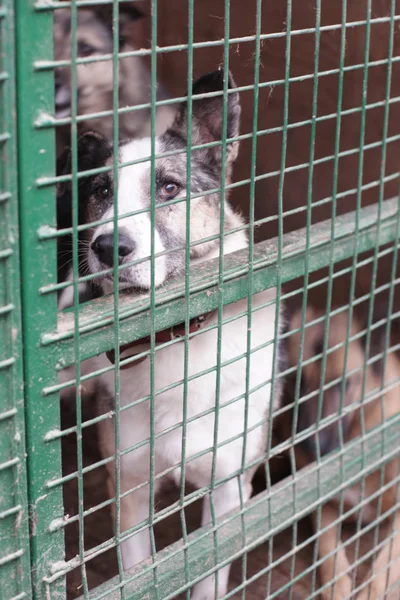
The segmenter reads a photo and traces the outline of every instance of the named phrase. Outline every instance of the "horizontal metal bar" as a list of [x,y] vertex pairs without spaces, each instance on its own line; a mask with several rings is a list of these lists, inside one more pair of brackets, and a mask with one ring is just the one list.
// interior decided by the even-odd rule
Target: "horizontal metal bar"
[[[365,435],[346,444],[340,452],[330,455],[298,472],[295,481],[291,476],[252,499],[239,511],[234,511],[217,520],[214,526],[205,526],[188,536],[185,545],[181,540],[156,554],[154,560],[150,559],[125,574],[125,580],[121,583],[120,577],[116,577],[91,591],[88,598],[115,600],[120,598],[121,587],[124,587],[124,599],[143,599],[152,600],[157,597],[170,598],[187,589],[201,578],[215,571],[217,567],[231,562],[291,525],[337,495],[341,490],[357,483],[362,478],[379,468],[398,455],[398,441],[400,433],[400,414],[395,418]],[[214,553],[215,533],[217,531],[219,564],[214,565]],[[153,568],[157,568],[158,591],[154,589]],[[190,581],[186,581],[186,572],[190,573]]]
[[[62,0],[54,2],[50,0],[38,0],[34,5],[35,11],[45,11],[57,9],[62,8],[72,8],[72,2]],[[77,7],[93,7],[93,0],[77,0],[73,5]],[[113,0],[96,0],[96,5],[107,5],[112,7],[113,3]],[[121,5],[125,3],[130,3],[132,0],[118,0],[118,3]]]
[[0,143],[3,143],[11,139],[11,134],[7,132],[5,132],[0,134]]
[[[283,38],[287,36],[286,30],[264,34],[245,36],[234,38],[229,38],[228,43],[252,42],[260,39],[261,41],[270,39]],[[71,8],[72,3],[67,1],[53,2],[47,0],[43,1],[38,0],[35,5],[35,9],[43,11],[55,10],[65,8]],[[394,15],[383,17],[374,17],[368,20],[371,24],[388,23],[400,20],[400,15]],[[223,39],[200,42],[193,42],[191,47],[196,48],[200,48],[218,45],[223,46],[226,41]],[[292,29],[290,33],[291,37],[293,36],[316,33],[316,27],[309,27],[300,29]],[[179,45],[157,48],[156,53],[163,51],[176,51],[189,49],[188,44],[179,44]],[[327,32],[339,30],[344,26],[340,23],[324,25],[319,27],[319,32]],[[349,21],[344,24],[347,29],[365,26],[367,22],[365,18],[361,20]],[[73,3],[77,8],[82,7],[90,7],[94,0],[81,0]],[[112,6],[112,2],[108,1],[96,0],[96,4],[107,4]],[[153,50],[149,49],[146,51],[149,55]],[[118,0],[121,5],[124,0]]]
[[[304,275],[307,257],[309,273],[328,265],[331,259],[337,262],[353,256],[356,246],[359,253],[374,248],[378,240],[381,245],[394,241],[398,233],[398,214],[399,200],[395,198],[382,203],[380,221],[378,219],[378,206],[374,204],[360,210],[358,215],[359,229],[356,235],[357,212],[353,211],[337,217],[335,227],[335,237],[331,238],[331,220],[320,222],[310,227],[310,248],[307,254],[306,233],[305,228],[284,235],[282,264],[280,276],[282,283]],[[191,296],[186,299],[184,278],[176,278],[157,291],[154,318],[156,330],[166,329],[181,322],[187,301],[191,318],[216,309],[219,302],[218,279],[218,258],[196,266],[190,275],[191,285]],[[114,328],[113,296],[108,296],[80,306],[79,323],[81,360],[94,356],[114,347]],[[124,344],[148,336],[150,328],[150,294],[133,295],[121,292],[119,300],[120,314],[120,343]],[[72,310],[59,314],[58,331],[41,335],[41,345],[50,347],[46,349],[48,357],[52,356],[60,369],[74,364],[74,315]],[[253,271],[253,289],[256,293],[275,286],[277,274],[278,240],[276,238],[255,245],[253,263],[250,267]],[[243,250],[225,256],[224,285],[224,303],[228,304],[248,296],[248,250]]]
[[8,410],[0,413],[0,422],[14,417],[17,413],[17,409],[15,407],[13,408]]
[[15,364],[15,357],[10,357],[1,361],[0,362],[0,370],[8,368]]
[[[42,61],[36,61],[33,66],[34,70],[38,72],[49,71],[59,68],[70,67],[72,63],[72,60],[46,60]],[[93,63],[107,62],[113,60],[114,55],[110,53],[106,53],[101,55],[93,57],[83,57],[76,60],[76,65],[85,65]],[[139,49],[115,53],[118,59],[123,59],[151,55],[151,49]],[[161,54],[184,49],[181,44],[177,46],[166,46],[157,48],[157,54]],[[247,36],[243,38],[234,38],[229,40],[229,44],[233,46],[238,44],[255,40],[255,36]],[[357,63],[344,66],[342,70],[344,73],[365,68],[365,63]],[[198,42],[193,44],[193,48],[204,47],[205,44],[212,47],[221,45],[221,40],[215,40],[206,42]],[[388,64],[389,59],[387,58],[368,61],[368,67],[382,66]],[[288,79],[289,82],[298,81],[313,78],[314,74],[307,74]],[[341,72],[338,68],[318,72],[318,76],[324,76]],[[238,87],[237,92],[254,90],[254,84]],[[274,85],[284,83],[284,79],[262,82]],[[176,97],[169,100],[170,103],[186,100],[188,97]],[[265,34],[260,36],[261,40],[265,40],[271,37],[271,34]],[[398,62],[400,57],[396,56],[389,60],[392,63]]]
[[16,457],[2,463],[0,463],[0,471],[2,471],[8,469],[17,465],[21,462],[19,457]]
[[22,512],[23,508],[21,504],[18,505],[8,509],[1,512],[0,513],[0,520],[2,520],[10,517]]
[[[317,123],[337,119],[337,112],[318,117],[289,124],[286,129],[294,129],[308,125],[313,122]],[[359,146],[330,155],[326,155],[313,161],[313,166],[335,160],[336,155],[340,158],[359,153]],[[72,174],[59,176],[40,178],[36,183],[38,187],[46,187],[72,180]],[[61,230],[45,225],[40,228],[38,232],[39,239],[48,239],[65,235],[67,230]],[[399,104],[400,96],[395,96],[388,101],[384,100],[368,104],[363,108],[367,111],[388,105]],[[111,167],[107,166],[78,172],[76,175],[78,179],[83,179],[89,176],[111,171]],[[273,128],[261,129],[256,132],[257,137],[282,132],[284,126],[278,126]],[[310,162],[305,162],[284,168],[285,173],[301,170],[310,167]],[[282,171],[276,170],[260,174],[255,177],[255,181],[276,177]],[[128,166],[147,162],[151,160],[150,156],[131,161],[124,162],[120,166]],[[252,180],[248,178],[225,186],[226,190],[246,185]],[[220,146],[219,141],[206,144],[193,145],[192,150],[202,149]],[[381,139],[364,145],[364,151],[381,147],[383,143]],[[179,149],[169,152],[164,152],[155,158],[185,154],[186,150]],[[246,133],[233,137],[230,141],[243,141],[253,138],[253,133]],[[347,116],[361,112],[360,106],[341,111],[341,117]],[[386,137],[386,145],[398,141],[400,134]],[[392,173],[385,178],[395,178],[399,173]],[[89,225],[84,226],[80,225],[77,230],[89,229]],[[347,195],[350,190],[345,190],[341,195]],[[102,116],[106,113],[98,113],[95,117]],[[305,211],[306,207],[296,208]],[[215,193],[211,189],[207,194]],[[198,197],[193,193],[192,198]],[[177,201],[183,201],[182,197]],[[84,114],[83,119],[88,117]],[[285,210],[284,215],[289,213]],[[317,206],[318,201],[313,205]],[[145,212],[142,208],[140,212]]]
[[0,307],[0,316],[2,316],[8,314],[14,310],[15,306],[11,303],[8,304]]
[[[115,110],[105,110],[76,116],[73,121],[77,123],[115,115],[115,111],[118,115],[132,113],[152,106],[151,101],[143,104],[132,106],[126,106],[120,107]],[[38,129],[58,126],[59,125],[70,125],[72,121],[71,117],[59,118],[56,119],[52,114],[44,113],[40,113],[35,122],[35,127]],[[297,76],[289,77],[287,81],[284,79],[269,80],[261,82],[257,86],[259,90],[265,88],[270,88],[289,83],[303,82],[314,79],[314,74],[310,73]],[[158,100],[154,103],[156,107],[174,105],[178,103],[187,101],[187,96],[181,96],[170,99]],[[322,77],[341,74],[341,69],[335,68],[318,72],[318,78]],[[364,108],[373,108],[380,105],[385,105],[396,101],[396,97],[393,97],[388,100],[384,100],[369,104]],[[369,68],[388,65],[388,59],[379,59],[368,63]],[[366,67],[363,63],[353,65],[349,65],[344,68],[343,72],[347,72],[360,70]],[[358,106],[348,109],[342,110],[341,115],[356,113],[362,111],[363,107]],[[235,88],[235,91],[240,93],[248,91],[254,91],[254,85],[248,85]],[[283,126],[263,130],[255,132],[257,136],[277,130],[282,130]],[[323,115],[309,121],[317,121],[326,120],[327,116]],[[290,128],[301,126],[303,122],[290,123]],[[391,63],[396,63],[400,61],[400,57],[394,57]],[[241,140],[252,135],[248,133],[247,136],[239,136]],[[195,96],[201,99],[202,95]],[[58,64],[53,64],[54,69]],[[337,112],[333,115],[337,118]],[[101,62],[97,60],[94,62]]]
[[1,192],[0,195],[0,202],[4,202],[10,199],[11,197],[11,193],[9,192]]
[[10,600],[22,600],[26,598],[27,598],[27,596],[26,592],[21,592],[21,593],[11,598]]
[[8,258],[13,255],[13,251],[11,248],[7,248],[5,249],[0,251],[0,260],[2,260],[6,258]]
[[0,558],[0,567],[1,567],[19,558],[24,554],[24,551],[25,550],[21,549]]

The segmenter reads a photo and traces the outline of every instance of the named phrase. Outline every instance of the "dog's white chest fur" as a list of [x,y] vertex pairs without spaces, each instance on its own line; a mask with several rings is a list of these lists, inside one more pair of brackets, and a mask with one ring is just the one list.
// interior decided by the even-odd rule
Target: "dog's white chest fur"
[[[191,339],[188,344],[187,387],[184,386],[185,366],[185,344],[181,342],[155,352],[153,400],[149,398],[151,391],[151,370],[149,358],[133,367],[120,372],[121,405],[120,424],[120,451],[126,450],[140,443],[140,448],[124,455],[123,462],[127,471],[133,470],[136,480],[147,481],[150,464],[150,437],[154,437],[155,466],[157,474],[176,466],[171,475],[176,481],[180,481],[183,444],[183,433],[185,428],[184,446],[186,462],[185,471],[186,479],[198,487],[206,485],[210,482],[214,442],[217,446],[215,479],[229,476],[240,467],[244,444],[246,445],[245,464],[249,464],[263,453],[267,420],[271,403],[271,383],[274,347],[273,342],[275,323],[275,306],[271,305],[253,312],[250,351],[247,347],[247,314],[222,326],[221,366],[218,384],[217,379],[218,329],[202,333]],[[224,321],[247,311],[247,299],[225,307],[223,314]],[[275,289],[255,295],[253,299],[253,310],[274,299]],[[207,320],[206,327],[218,321],[216,313]],[[113,436],[104,435],[101,439],[113,441]],[[248,395],[246,395],[246,373],[248,369]],[[123,408],[142,399],[138,404],[128,409]],[[108,385],[113,387],[113,381],[109,376]],[[112,427],[111,422],[105,422],[104,427]],[[114,453],[114,447],[110,445],[109,454]],[[182,425],[186,415],[186,428]]]

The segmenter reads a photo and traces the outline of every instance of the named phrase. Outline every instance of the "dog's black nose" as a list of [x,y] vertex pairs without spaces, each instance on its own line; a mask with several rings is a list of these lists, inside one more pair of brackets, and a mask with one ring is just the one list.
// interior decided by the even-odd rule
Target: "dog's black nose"
[[[113,232],[108,234],[102,234],[99,236],[92,242],[91,247],[101,262],[107,266],[112,267],[114,263],[114,236]],[[132,239],[128,236],[124,234],[118,234],[118,250],[119,264],[127,256],[133,253],[135,249],[135,245]]]
[[[342,428],[342,436],[345,437],[347,430],[347,420],[345,416],[340,419],[322,428],[315,432],[310,433],[309,436],[300,443],[302,450],[313,459],[317,458],[318,446],[320,455],[322,456],[336,450],[340,444],[340,428]],[[297,427],[299,432],[307,428],[301,425]]]

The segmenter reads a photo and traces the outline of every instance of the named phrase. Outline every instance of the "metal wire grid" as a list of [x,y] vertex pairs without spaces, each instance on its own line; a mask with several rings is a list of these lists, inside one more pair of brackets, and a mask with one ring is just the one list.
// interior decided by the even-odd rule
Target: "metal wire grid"
[[29,598],[31,590],[30,571],[27,482],[26,478],[24,406],[19,285],[17,188],[15,118],[13,110],[15,100],[13,60],[14,54],[13,2],[0,2],[0,224],[0,378],[0,524],[2,535],[0,555],[0,579],[1,595],[5,600]]
[[[396,280],[396,258],[399,241],[399,200],[384,201],[384,183],[398,179],[398,173],[385,174],[386,145],[398,139],[397,135],[366,144],[362,127],[359,147],[340,152],[340,125],[342,116],[359,112],[364,123],[367,110],[380,106],[385,108],[385,134],[390,106],[399,99],[390,97],[391,65],[399,58],[393,55],[393,31],[398,18],[393,1],[390,17],[371,18],[371,1],[367,5],[365,21],[346,22],[346,1],[342,1],[342,23],[327,27],[342,32],[340,69],[320,73],[318,66],[319,35],[328,28],[320,26],[320,1],[317,5],[315,28],[298,31],[291,29],[291,1],[287,2],[286,32],[261,35],[261,0],[257,2],[256,35],[229,39],[230,1],[225,0],[225,40],[200,44],[193,41],[193,1],[188,4],[189,43],[158,49],[156,25],[157,1],[152,1],[152,49],[136,51],[136,55],[150,54],[152,69],[151,127],[154,140],[156,99],[156,60],[158,53],[188,50],[188,99],[190,108],[194,50],[218,44],[223,47],[225,69],[228,65],[230,45],[248,41],[255,41],[254,115],[252,132],[240,134],[238,140],[252,138],[252,171],[249,178],[225,187],[223,176],[220,191],[250,183],[249,248],[231,257],[223,255],[193,272],[189,266],[189,247],[186,251],[186,275],[180,283],[172,282],[156,294],[154,283],[154,233],[151,252],[153,286],[150,294],[135,300],[120,297],[116,286],[113,299],[100,299],[95,308],[78,306],[78,282],[86,280],[78,275],[78,232],[86,227],[77,223],[77,180],[90,173],[77,173],[77,113],[76,94],[72,98],[71,137],[72,145],[74,310],[59,317],[57,326],[56,291],[63,286],[55,283],[56,262],[55,239],[71,231],[55,232],[54,184],[64,178],[54,178],[50,159],[54,154],[54,129],[53,104],[53,69],[63,64],[51,61],[52,11],[61,4],[18,5],[17,24],[21,44],[17,55],[19,99],[21,210],[23,276],[33,275],[31,287],[23,289],[23,300],[28,412],[30,496],[38,505],[36,533],[32,541],[32,558],[36,571],[35,596],[64,594],[65,574],[80,566],[84,597],[132,597],[171,598],[188,589],[209,567],[202,559],[206,553],[212,555],[212,571],[238,557],[242,557],[242,582],[232,593],[245,594],[250,581],[246,575],[247,551],[269,539],[267,566],[254,577],[267,576],[266,596],[273,598],[286,589],[290,598],[294,581],[295,552],[292,556],[291,581],[278,591],[271,592],[271,574],[279,562],[272,559],[274,535],[283,528],[293,524],[293,547],[298,547],[296,522],[338,492],[388,461],[396,453],[391,442],[398,440],[398,423],[384,424],[378,432],[365,432],[363,439],[329,457],[252,500],[228,519],[216,520],[199,534],[186,534],[185,510],[195,499],[208,492],[208,488],[185,494],[183,465],[179,502],[158,514],[152,498],[149,523],[151,528],[175,510],[180,513],[184,542],[159,553],[151,566],[132,575],[122,573],[118,547],[122,538],[119,523],[119,421],[125,409],[119,407],[119,378],[115,376],[115,404],[117,498],[85,510],[83,482],[85,475],[105,464],[107,459],[83,466],[82,432],[110,414],[82,422],[80,386],[99,372],[84,376],[76,369],[77,424],[60,432],[58,393],[64,386],[58,383],[57,372],[99,352],[151,334],[150,361],[161,347],[155,345],[155,332],[180,322],[185,315],[185,355],[188,351],[190,317],[218,309],[218,330],[223,324],[222,306],[239,298],[249,298],[248,325],[252,323],[252,294],[276,285],[278,304],[296,294],[303,294],[303,320],[308,290],[324,282],[309,283],[309,274],[329,264],[327,314],[332,315],[330,298],[334,280],[345,273],[351,273],[350,310],[366,298],[354,298],[355,279],[358,268],[371,262],[375,274],[380,257],[393,254],[391,283],[376,289],[372,278],[367,336],[370,330],[375,294],[388,289],[390,298],[388,313],[390,317]],[[337,112],[319,118],[316,112],[319,77],[337,72],[341,91],[345,71],[362,69],[366,93],[369,67],[376,64],[387,65],[386,100],[369,104],[365,92],[362,107],[343,110],[339,90]],[[289,124],[289,89],[296,78],[290,77],[290,48],[293,35],[315,33],[315,71],[307,77],[314,81],[312,120]],[[350,27],[369,27],[374,21],[391,23],[388,59],[369,61],[368,34],[363,65],[344,65],[346,29]],[[255,182],[279,175],[279,213],[256,222],[278,219],[279,238],[254,245]],[[84,518],[113,502],[116,506],[116,536],[90,551],[84,547]],[[258,89],[283,84],[285,91],[284,121],[282,127],[258,131]],[[280,36],[286,39],[285,79],[259,82],[259,50],[261,41]],[[114,547],[118,551],[119,577],[92,593],[88,588],[86,566],[94,556]],[[259,136],[282,132],[282,159],[280,172],[256,174],[255,158]],[[309,161],[293,167],[285,167],[286,140],[289,129],[308,123],[312,126]],[[309,169],[307,206],[284,212],[284,175],[298,169]],[[316,163],[334,160],[335,184],[332,196],[312,203],[312,174]],[[354,153],[360,157],[358,188],[337,193],[337,173],[340,157]],[[329,119],[337,121],[335,151],[333,155],[314,160],[316,124]],[[118,137],[118,114],[134,109],[118,108],[118,59],[130,53],[118,54],[118,2],[113,2],[114,46],[112,56],[114,71],[114,144]],[[362,152],[382,145],[382,175],[374,182],[362,184]],[[61,475],[60,440],[75,434],[77,441],[77,471]],[[78,483],[79,512],[74,516],[64,518],[61,493],[64,485],[75,478]],[[64,563],[63,530],[74,522],[79,524],[79,556]],[[92,61],[76,57],[76,23],[78,7],[89,3],[61,3],[71,8],[72,36],[72,89],[76,89],[76,64]],[[283,234],[283,217],[307,210],[307,227],[293,234]],[[295,431],[300,381],[299,376],[294,406],[293,437],[273,450],[269,445],[266,456],[275,456],[302,439]],[[311,225],[311,206],[332,203],[332,221]],[[357,192],[357,211],[336,218],[337,201]],[[362,191],[373,188],[378,190],[379,202],[373,207],[362,207]],[[49,32],[47,43],[24,28],[24,19],[30,19],[40,30]],[[281,285],[303,274],[305,283],[294,292],[283,293]],[[191,177],[191,115],[189,107],[187,176]],[[153,365],[151,394],[140,401],[150,401],[165,390],[155,390]],[[352,265],[334,272],[334,263],[352,257]],[[154,141],[151,154],[153,199],[155,154]],[[24,46],[31,48],[32,63],[23,59]],[[317,581],[314,575],[310,597],[317,597]],[[184,405],[190,378],[185,372]],[[214,370],[219,373],[222,365],[219,352]],[[46,422],[38,426],[35,419],[46,413]],[[186,202],[190,204],[194,197],[188,185]],[[153,446],[157,436],[153,428],[148,442]],[[219,237],[223,246],[223,207]],[[151,485],[165,473],[155,475],[153,466]],[[359,256],[374,247],[373,257]],[[114,158],[113,175],[118,179],[118,168]],[[241,86],[239,92],[249,91],[254,86]],[[252,392],[247,375],[246,395]],[[91,119],[108,114],[104,112],[91,115]],[[119,365],[119,355],[116,351],[116,373]],[[154,200],[150,211],[154,222]],[[266,421],[271,431],[271,414]],[[242,470],[250,467],[242,460]],[[220,483],[213,478],[211,488]],[[222,141],[226,152],[226,133]],[[325,424],[318,418],[317,428]],[[38,302],[32,304],[32,292]],[[316,561],[309,569],[315,572]],[[31,133],[31,144],[25,143]],[[228,93],[226,80],[224,99]]]

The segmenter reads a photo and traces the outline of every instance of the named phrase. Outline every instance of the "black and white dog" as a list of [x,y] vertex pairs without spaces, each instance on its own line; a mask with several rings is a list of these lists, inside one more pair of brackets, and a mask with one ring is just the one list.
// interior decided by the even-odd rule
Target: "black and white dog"
[[[211,502],[216,517],[234,509],[250,498],[254,464],[265,452],[269,410],[278,407],[280,392],[278,385],[273,390],[270,381],[273,369],[275,320],[275,288],[253,295],[250,352],[247,358],[248,338],[247,299],[224,306],[222,331],[210,327],[219,321],[216,313],[207,314],[202,325],[206,330],[191,337],[188,343],[188,378],[185,441],[182,436],[184,389],[185,350],[182,341],[156,349],[153,375],[156,394],[148,401],[151,390],[150,358],[132,363],[132,367],[120,371],[120,435],[118,451],[121,455],[121,532],[143,524],[122,542],[123,564],[127,569],[149,557],[151,550],[148,521],[150,493],[150,456],[153,451],[155,476],[167,471],[176,483],[180,483],[183,470],[186,481],[197,487],[209,486],[214,474],[216,486],[205,496],[202,515],[203,525],[211,521]],[[147,290],[151,287],[150,254],[153,234],[155,251],[154,270],[155,286],[162,286],[170,277],[183,273],[185,268],[185,244],[190,242],[191,265],[219,256],[220,194],[200,195],[221,186],[224,72],[220,70],[203,77],[195,83],[192,93],[210,96],[193,99],[192,122],[192,145],[208,144],[206,148],[192,150],[190,189],[193,195],[190,205],[190,241],[187,237],[187,202],[170,202],[186,197],[187,177],[187,152],[171,155],[172,151],[187,150],[187,105],[182,103],[172,127],[155,140],[156,155],[169,154],[155,160],[156,207],[153,233],[149,211],[151,203],[151,165],[149,161],[136,162],[151,155],[151,138],[135,140],[119,147],[118,204],[118,249],[119,265],[127,264],[126,269],[120,269],[119,287]],[[88,268],[92,274],[103,272],[97,281],[104,295],[113,291],[113,235],[114,195],[112,173],[106,172],[81,180],[79,195],[85,221],[89,223],[103,219],[108,221],[89,230],[86,242]],[[79,144],[79,169],[89,169],[112,164],[113,150],[109,143],[96,134],[88,133],[81,137]],[[224,254],[246,248],[248,241],[243,219],[224,200]],[[227,140],[239,134],[240,102],[231,75],[229,79],[229,92],[227,100]],[[115,427],[112,418],[100,422],[100,446],[105,458],[116,453]],[[114,372],[103,376],[100,405],[103,413],[113,409]],[[192,596],[195,600],[216,598],[213,574],[194,586]],[[238,141],[228,141],[226,156],[226,182],[230,181],[232,166],[238,152]],[[229,565],[218,571],[218,598],[227,593]],[[222,335],[219,396],[216,389],[218,335]],[[109,462],[110,495],[115,497],[115,466]],[[245,393],[248,360],[249,394]],[[155,444],[150,446],[151,426]],[[154,488],[157,492],[160,480],[156,478]],[[108,359],[104,356],[99,356],[99,364]],[[185,443],[185,460],[181,455]]]

